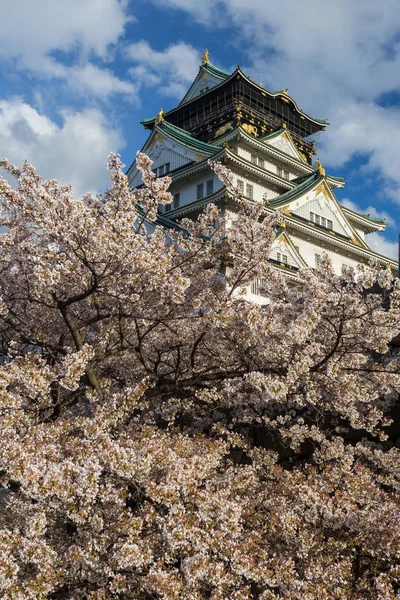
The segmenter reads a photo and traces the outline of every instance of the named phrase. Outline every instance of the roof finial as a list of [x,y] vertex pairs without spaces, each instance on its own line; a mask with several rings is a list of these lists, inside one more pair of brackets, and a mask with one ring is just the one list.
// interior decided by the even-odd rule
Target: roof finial
[[319,174],[325,177],[326,173],[325,174],[325,170],[322,165],[320,161],[317,159],[315,163],[316,170],[320,173]]
[[161,108],[156,117],[155,122],[155,126],[159,125],[164,119],[165,113],[163,109]]
[[287,88],[283,90],[282,93],[286,95],[288,95],[288,88]]
[[203,66],[210,62],[209,59],[210,55],[208,49],[206,48],[202,58],[201,66]]
[[285,121],[282,122],[282,127],[283,129],[287,129],[287,125]]

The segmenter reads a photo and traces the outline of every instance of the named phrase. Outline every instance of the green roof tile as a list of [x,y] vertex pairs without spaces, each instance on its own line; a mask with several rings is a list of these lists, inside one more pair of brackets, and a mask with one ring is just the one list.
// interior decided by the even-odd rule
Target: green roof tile
[[230,75],[230,74],[220,69],[211,63],[209,62],[204,65],[200,68],[207,72],[211,75],[221,79],[222,80],[226,79],[231,76]]
[[371,218],[369,214],[363,214],[353,210],[345,206],[342,206],[343,210],[344,208],[347,213],[347,211],[357,216],[368,220],[372,222],[377,224],[386,225],[386,223],[384,219],[379,219],[381,220]]
[[313,173],[302,176],[291,181],[299,184],[296,187],[275,198],[269,200],[269,205],[275,208],[287,204],[293,200],[297,198],[311,190],[318,181],[323,181],[324,177],[317,171],[314,171]]
[[288,131],[282,128],[265,136],[259,138],[259,140],[263,142],[266,140],[272,139],[280,135],[286,131]]
[[154,128],[161,133],[164,134],[178,142],[193,150],[200,152],[204,154],[211,155],[221,150],[219,146],[215,146],[199,140],[190,133],[172,124],[165,120],[164,120]]

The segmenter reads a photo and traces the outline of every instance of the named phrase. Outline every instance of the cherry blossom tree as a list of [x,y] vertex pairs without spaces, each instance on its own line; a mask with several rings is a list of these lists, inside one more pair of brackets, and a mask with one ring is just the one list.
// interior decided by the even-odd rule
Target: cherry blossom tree
[[[335,275],[327,258],[318,270],[302,270],[299,285],[292,286],[267,261],[282,215],[264,216],[262,205],[244,200],[232,184],[230,173],[219,163],[212,167],[232,192],[239,209],[236,220],[229,222],[210,204],[196,222],[185,220],[171,230],[157,225],[157,206],[171,202],[168,177],[155,180],[149,159],[138,152],[137,164],[143,175],[143,187],[131,191],[117,156],[110,157],[111,188],[102,196],[74,198],[70,188],[40,178],[29,163],[19,169],[3,159],[0,166],[18,181],[15,189],[0,178],[2,205],[0,247],[0,418],[0,596],[7,600],[155,599],[220,600],[393,600],[400,597],[400,418],[399,411],[400,365],[393,342],[400,331],[400,283],[377,264]],[[256,277],[265,280],[265,306],[246,302],[245,290]]]

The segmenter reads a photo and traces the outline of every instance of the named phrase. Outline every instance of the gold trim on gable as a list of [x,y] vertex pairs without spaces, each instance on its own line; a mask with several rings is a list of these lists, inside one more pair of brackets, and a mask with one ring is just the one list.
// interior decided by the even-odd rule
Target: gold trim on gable
[[157,142],[163,145],[167,138],[157,132],[154,136],[153,138],[146,148],[146,152],[148,150],[150,150],[154,147]]
[[317,197],[321,192],[327,199],[330,199],[330,194],[328,188],[327,190],[327,185],[325,181],[322,181],[315,189],[315,193]]

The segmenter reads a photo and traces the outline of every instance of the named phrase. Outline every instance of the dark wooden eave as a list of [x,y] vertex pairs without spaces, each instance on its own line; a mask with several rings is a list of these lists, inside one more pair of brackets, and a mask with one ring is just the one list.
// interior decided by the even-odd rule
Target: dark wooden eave
[[[254,127],[254,131],[259,137],[264,136],[279,129],[284,124],[291,133],[295,142],[310,159],[314,152],[314,145],[306,138],[325,128],[328,123],[310,117],[301,111],[294,100],[285,92],[270,92],[253,82],[238,68],[230,77],[215,87],[166,113],[165,117],[171,123],[189,132],[202,141],[211,142],[220,128],[229,123],[234,127],[240,124],[247,124]],[[146,119],[141,122],[147,128],[152,129],[154,125],[154,119]]]

